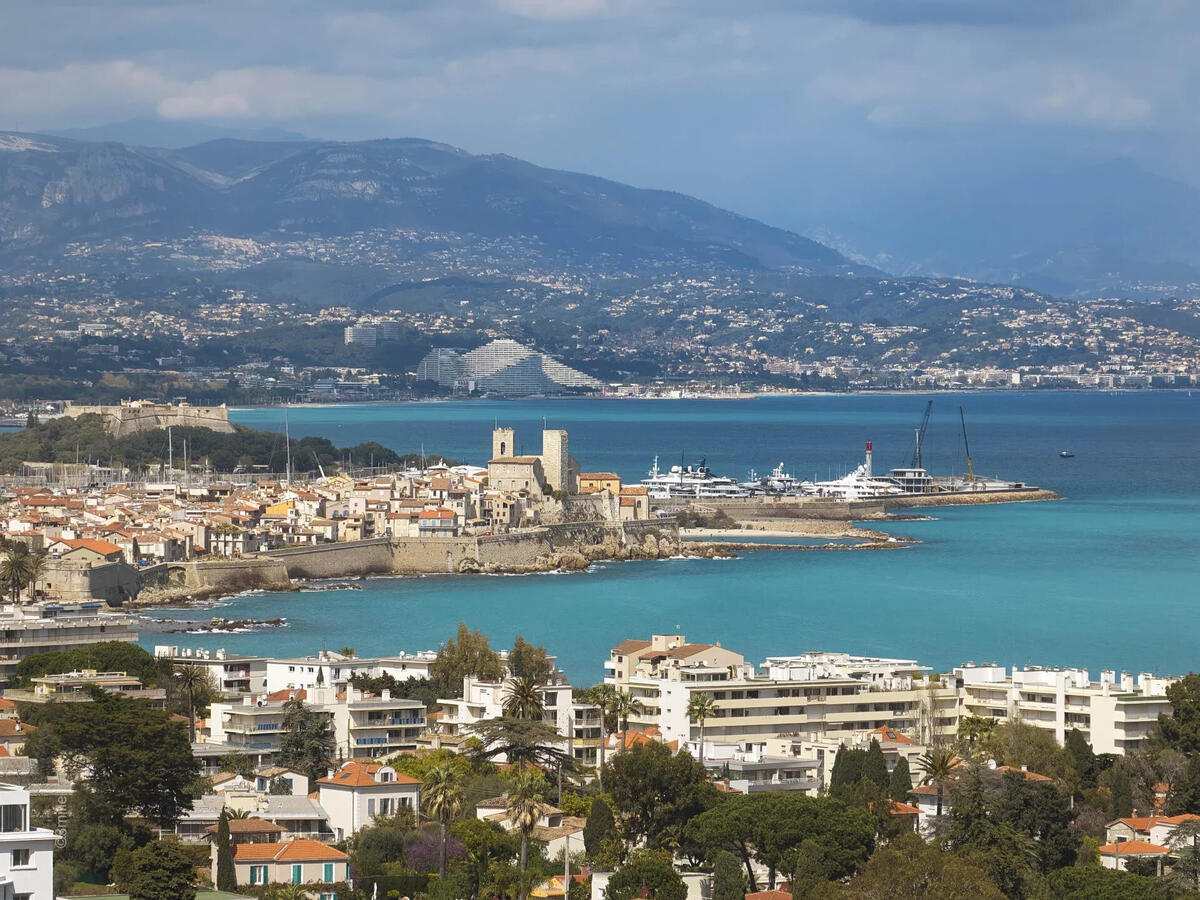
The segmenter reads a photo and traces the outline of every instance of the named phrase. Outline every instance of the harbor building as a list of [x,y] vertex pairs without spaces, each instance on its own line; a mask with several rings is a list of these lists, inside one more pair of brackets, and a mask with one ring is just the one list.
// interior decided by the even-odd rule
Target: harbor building
[[27,789],[9,784],[0,784],[0,900],[55,900],[53,852],[57,835],[51,830],[32,826],[30,822],[30,793]]
[[992,718],[1002,722],[1018,720],[1050,732],[1061,745],[1073,728],[1079,730],[1092,746],[1094,752],[1123,754],[1143,750],[1157,725],[1159,714],[1171,714],[1172,708],[1165,690],[1177,680],[1144,673],[1134,676],[1109,670],[1101,671],[1099,681],[1092,681],[1087,670],[1074,668],[1013,667],[1010,673],[1004,666],[967,664],[953,669],[960,700],[960,714]]
[[105,602],[98,601],[71,603],[46,602],[35,604],[0,607],[0,685],[9,683],[19,663],[28,656],[52,652],[60,652],[105,641],[136,641],[138,636],[133,618],[128,615],[107,611]]

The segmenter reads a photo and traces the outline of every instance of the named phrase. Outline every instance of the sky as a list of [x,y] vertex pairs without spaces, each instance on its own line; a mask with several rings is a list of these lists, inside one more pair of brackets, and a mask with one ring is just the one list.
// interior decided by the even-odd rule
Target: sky
[[503,152],[545,165],[598,174],[640,186],[679,190],[785,227],[804,228],[871,213],[872,203],[1001,174],[1129,159],[1158,173],[1199,184],[1200,5],[1188,0],[448,0],[253,0],[57,2],[53,0],[5,0],[0,31],[0,130],[53,130],[144,117],[286,128],[321,138],[425,137],[479,152]]

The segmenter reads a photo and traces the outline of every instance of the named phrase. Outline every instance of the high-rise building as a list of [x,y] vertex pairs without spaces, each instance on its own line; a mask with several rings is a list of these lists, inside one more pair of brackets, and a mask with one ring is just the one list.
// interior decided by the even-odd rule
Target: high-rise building
[[436,381],[443,387],[459,390],[472,390],[505,396],[522,396],[597,391],[603,386],[598,380],[555,359],[509,339],[497,339],[465,354],[446,348],[436,348],[423,359],[417,369],[418,380]]
[[373,349],[378,343],[379,335],[377,327],[373,325],[356,324],[344,327],[344,344],[349,345],[353,344]]

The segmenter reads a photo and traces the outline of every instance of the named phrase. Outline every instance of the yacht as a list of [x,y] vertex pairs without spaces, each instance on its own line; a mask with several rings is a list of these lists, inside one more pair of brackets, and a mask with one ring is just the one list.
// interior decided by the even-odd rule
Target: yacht
[[740,485],[753,493],[766,493],[775,495],[798,496],[812,492],[813,486],[811,482],[803,481],[784,471],[784,464],[782,460],[771,472],[768,476],[760,476],[752,469],[747,480]]
[[648,496],[652,499],[746,497],[752,492],[732,478],[713,475],[703,458],[697,466],[673,465],[667,473],[660,470],[656,456],[647,477],[641,480],[641,484],[647,488]]

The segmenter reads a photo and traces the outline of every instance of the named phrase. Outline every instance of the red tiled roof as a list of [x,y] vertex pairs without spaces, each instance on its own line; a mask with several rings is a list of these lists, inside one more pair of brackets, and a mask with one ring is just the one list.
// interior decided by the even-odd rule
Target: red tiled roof
[[914,744],[914,740],[888,726],[882,726],[867,733],[869,737],[874,737],[882,743],[885,742],[903,744]]
[[1140,855],[1162,855],[1170,853],[1171,849],[1140,840],[1123,841],[1118,844],[1107,844],[1099,847],[1100,853],[1108,855],[1117,855],[1119,846],[1119,855],[1123,856]]
[[628,654],[645,649],[650,646],[651,642],[643,640],[630,639],[623,642],[612,648],[612,653],[623,654]]
[[235,844],[233,849],[235,862],[260,861],[310,861],[347,860],[348,856],[343,852],[318,841],[304,838],[298,838],[284,842]]
[[[318,784],[322,784],[353,787],[372,786],[381,783],[376,781],[374,775],[382,768],[379,764],[351,762],[346,764],[339,771],[318,780]],[[395,773],[395,781],[381,782],[387,784],[420,784],[419,780],[401,773]]]

